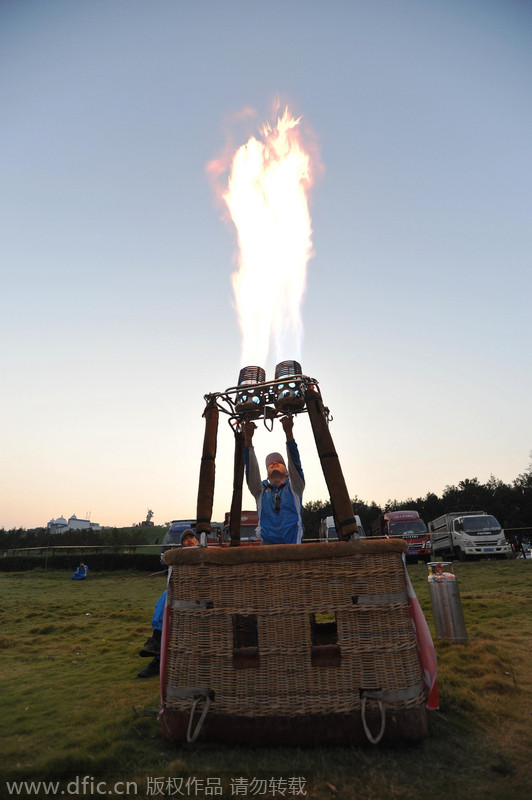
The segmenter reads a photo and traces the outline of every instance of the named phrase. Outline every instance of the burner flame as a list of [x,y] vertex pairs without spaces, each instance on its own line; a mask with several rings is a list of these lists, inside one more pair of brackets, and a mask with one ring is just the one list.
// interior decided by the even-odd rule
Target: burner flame
[[[238,148],[232,159],[227,187],[222,196],[236,229],[238,242],[238,270],[231,276],[242,339],[241,364],[266,364],[272,345],[276,362],[290,353],[300,360],[303,334],[301,311],[306,282],[307,264],[313,253],[311,219],[308,204],[308,196],[311,185],[311,159],[301,143],[299,119],[295,119],[286,108],[273,127],[268,124],[263,127],[260,138],[250,137],[247,143]],[[214,161],[210,171],[217,171]]]

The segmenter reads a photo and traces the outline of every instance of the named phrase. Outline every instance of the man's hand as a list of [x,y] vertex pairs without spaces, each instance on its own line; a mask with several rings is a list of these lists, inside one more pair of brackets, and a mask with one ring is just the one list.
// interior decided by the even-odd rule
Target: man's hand
[[294,424],[292,416],[286,416],[281,418],[281,423],[285,432],[286,437],[286,441],[290,441],[293,440],[293,424]]
[[252,443],[254,432],[257,426],[251,421],[246,421],[244,424],[244,436],[245,446],[252,447]]

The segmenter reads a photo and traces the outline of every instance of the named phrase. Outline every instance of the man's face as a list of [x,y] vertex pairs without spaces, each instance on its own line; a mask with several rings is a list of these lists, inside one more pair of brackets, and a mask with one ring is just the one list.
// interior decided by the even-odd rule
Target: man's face
[[197,538],[195,536],[189,535],[182,542],[182,547],[194,547],[199,546],[199,542]]
[[268,467],[268,478],[270,482],[274,483],[278,482],[282,482],[287,477],[287,473],[286,466],[281,462],[272,462]]

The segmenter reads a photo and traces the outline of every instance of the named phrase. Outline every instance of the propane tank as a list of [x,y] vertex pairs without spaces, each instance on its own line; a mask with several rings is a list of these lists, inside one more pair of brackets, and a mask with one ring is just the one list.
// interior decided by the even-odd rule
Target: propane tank
[[452,562],[442,562],[428,562],[428,573],[429,590],[437,638],[460,643],[467,643],[467,635],[461,602],[458,582],[453,570]]

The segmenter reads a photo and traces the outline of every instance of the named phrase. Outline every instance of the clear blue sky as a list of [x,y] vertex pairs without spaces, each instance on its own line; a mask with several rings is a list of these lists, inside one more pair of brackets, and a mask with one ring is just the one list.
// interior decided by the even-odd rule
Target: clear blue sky
[[[513,479],[528,467],[532,441],[531,399],[532,119],[532,6],[511,0],[348,0],[220,1],[144,0],[3,0],[0,6],[1,313],[0,526],[36,527],[59,515],[87,514],[99,524],[126,525],[142,520],[150,507],[156,523],[194,515],[203,435],[203,395],[235,385],[240,365],[240,335],[231,294],[236,238],[222,220],[204,169],[231,137],[236,148],[269,119],[272,99],[278,94],[315,134],[325,169],[311,196],[315,257],[310,261],[304,307],[303,372],[317,379],[334,418],[331,428],[351,496],[377,502],[421,496],[467,477]],[[231,503],[233,435],[223,419],[220,425],[214,519],[220,519]],[[328,499],[306,414],[295,421],[307,482],[305,501]],[[259,455],[284,447],[279,426],[255,435]],[[244,106],[257,110],[245,129],[233,120]],[[247,489],[243,505],[254,507]]]

